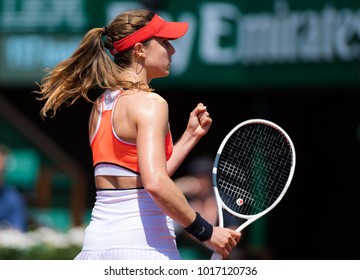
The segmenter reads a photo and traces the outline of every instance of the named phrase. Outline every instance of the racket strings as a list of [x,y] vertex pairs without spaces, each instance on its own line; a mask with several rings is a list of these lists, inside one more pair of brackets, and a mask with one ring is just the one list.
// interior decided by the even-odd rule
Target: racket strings
[[246,215],[252,215],[260,213],[272,205],[281,195],[286,185],[292,165],[292,150],[286,138],[276,129],[267,125],[253,124],[237,131],[230,137],[220,156],[218,165],[217,184],[221,198],[226,205],[235,212]]

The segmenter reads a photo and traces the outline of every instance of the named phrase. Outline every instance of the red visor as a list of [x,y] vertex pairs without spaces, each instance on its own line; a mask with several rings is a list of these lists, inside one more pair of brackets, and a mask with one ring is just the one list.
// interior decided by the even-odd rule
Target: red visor
[[149,23],[145,26],[135,32],[124,38],[118,41],[114,42],[114,48],[110,51],[112,55],[122,52],[132,47],[139,42],[143,42],[152,37],[158,37],[172,39],[177,39],[183,36],[187,31],[188,27],[188,23],[184,22],[168,22],[163,19],[159,16],[155,15]]

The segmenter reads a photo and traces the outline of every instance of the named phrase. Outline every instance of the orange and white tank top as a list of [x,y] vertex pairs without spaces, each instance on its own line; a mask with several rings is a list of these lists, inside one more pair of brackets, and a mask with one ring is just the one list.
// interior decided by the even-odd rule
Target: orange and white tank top
[[[138,158],[136,144],[127,142],[119,138],[114,131],[113,122],[113,109],[119,97],[124,91],[123,89],[113,91],[107,90],[102,94],[101,99],[100,111],[96,129],[90,143],[93,159],[93,165],[95,169],[95,176],[103,175],[118,176],[135,176],[139,175]],[[169,159],[173,150],[173,143],[170,130],[166,137],[165,142],[166,159]]]

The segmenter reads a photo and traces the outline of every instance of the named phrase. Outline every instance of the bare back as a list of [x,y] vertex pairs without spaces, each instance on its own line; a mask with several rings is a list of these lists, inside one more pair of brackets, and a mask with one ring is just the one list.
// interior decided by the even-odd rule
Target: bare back
[[[128,90],[120,94],[113,110],[113,126],[115,134],[121,139],[129,143],[136,143],[137,133],[137,116],[142,107],[151,99],[155,100],[155,102],[165,102],[165,100],[157,94],[138,90]],[[143,187],[142,181],[140,176],[106,176],[103,175],[95,177],[96,189],[125,189],[137,187]],[[101,103],[101,96],[94,104],[89,119],[89,141],[93,137],[98,123]]]

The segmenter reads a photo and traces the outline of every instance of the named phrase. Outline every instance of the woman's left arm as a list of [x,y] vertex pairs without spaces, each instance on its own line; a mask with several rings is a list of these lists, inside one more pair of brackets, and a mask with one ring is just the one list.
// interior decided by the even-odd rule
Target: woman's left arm
[[169,176],[173,175],[177,169],[185,159],[186,157],[199,141],[208,131],[212,123],[212,119],[211,119],[206,107],[200,102],[190,114],[186,129],[180,138],[179,138],[174,145],[173,154],[167,162],[167,169]]

